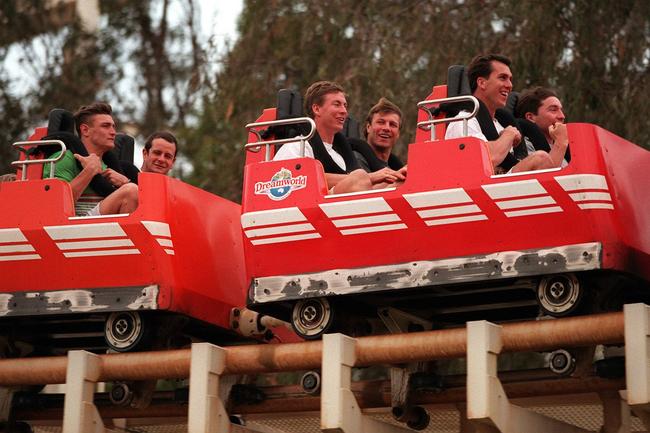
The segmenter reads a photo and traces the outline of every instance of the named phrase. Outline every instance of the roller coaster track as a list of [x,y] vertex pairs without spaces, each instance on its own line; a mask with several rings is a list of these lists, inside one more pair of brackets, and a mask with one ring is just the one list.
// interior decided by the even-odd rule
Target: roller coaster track
[[[64,433],[81,433],[111,431],[104,423],[112,418],[177,417],[186,420],[189,433],[234,432],[265,432],[263,428],[231,422],[230,414],[253,420],[284,413],[320,413],[320,429],[329,432],[400,432],[413,431],[405,425],[378,419],[370,414],[373,410],[393,407],[395,387],[385,380],[351,382],[351,368],[376,365],[400,365],[447,359],[466,359],[467,375],[448,376],[446,389],[435,393],[412,390],[408,404],[424,406],[430,413],[443,406],[458,409],[460,419],[457,432],[581,432],[592,431],[532,411],[519,404],[519,399],[534,397],[558,398],[569,395],[597,393],[603,406],[603,433],[631,431],[631,412],[649,429],[650,385],[650,308],[642,304],[626,305],[623,312],[496,325],[488,322],[469,322],[466,327],[406,334],[352,338],[339,334],[326,335],[322,341],[247,346],[219,347],[204,343],[196,343],[189,349],[154,352],[97,355],[82,351],[70,351],[67,356],[0,360],[0,386],[66,384],[65,396],[38,395],[15,408],[14,418],[27,421],[61,419]],[[538,352],[624,344],[625,348],[625,377],[607,379],[588,374],[560,377],[538,370],[497,374],[497,358],[501,353]],[[320,394],[307,394],[299,386],[275,386],[262,388],[265,397],[257,402],[227,401],[229,387],[225,387],[224,376],[310,370],[320,369],[322,378]],[[157,393],[151,405],[144,410],[111,406],[103,394],[94,395],[96,382],[186,379],[190,380],[187,396],[169,392]],[[436,431],[433,425],[425,431]]]

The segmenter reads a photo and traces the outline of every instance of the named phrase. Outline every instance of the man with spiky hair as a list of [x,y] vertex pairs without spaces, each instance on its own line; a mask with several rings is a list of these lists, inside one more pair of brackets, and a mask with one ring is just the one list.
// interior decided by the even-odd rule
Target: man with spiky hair
[[[116,126],[112,116],[112,109],[109,104],[102,102],[96,102],[90,105],[81,107],[74,115],[77,132],[82,143],[88,153],[87,157],[66,149],[64,157],[56,163],[55,177],[69,182],[71,187],[77,215],[97,216],[112,214],[130,213],[138,207],[138,187],[123,174],[106,166],[102,160],[103,155],[115,146]],[[99,174],[112,186],[111,192],[104,197],[94,190],[90,185],[94,177]],[[49,177],[49,165],[45,165],[43,173],[44,178]],[[51,156],[56,157],[58,153]]]

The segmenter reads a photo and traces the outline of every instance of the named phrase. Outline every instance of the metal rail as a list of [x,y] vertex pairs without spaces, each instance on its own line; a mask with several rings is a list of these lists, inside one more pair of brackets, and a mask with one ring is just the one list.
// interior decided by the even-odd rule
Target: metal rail
[[[476,116],[479,108],[479,102],[474,96],[468,95],[466,96],[461,96],[429,100],[418,102],[417,107],[427,113],[428,120],[419,122],[417,123],[417,127],[425,130],[429,129],[431,132],[431,141],[436,141],[434,125],[442,123],[449,123],[462,120],[463,124],[463,135],[466,136],[468,131],[468,120]],[[434,119],[431,111],[427,106],[435,104],[459,102],[463,102],[464,101],[468,101],[474,104],[473,110],[466,116],[459,116],[447,118]]]
[[[586,347],[601,344],[619,344],[624,342],[624,317],[621,312],[549,320],[502,324],[503,352],[540,351],[562,348]],[[467,348],[467,328],[458,328],[405,334],[362,337],[356,340],[356,366],[405,363],[429,360],[459,358],[465,357]],[[310,341],[272,345],[258,345],[227,347],[223,349],[226,355],[224,374],[245,374],[316,369],[321,366],[323,351],[323,341]],[[191,355],[190,349],[164,351],[99,355],[98,381],[131,381],[161,379],[188,378],[190,373]],[[7,359],[0,360],[0,385],[25,385],[66,383],[67,357],[41,357],[37,358]]]
[[20,161],[20,160],[11,162],[11,166],[21,166],[22,175],[21,176],[21,180],[26,180],[27,173],[26,166],[30,165],[50,163],[50,173],[49,178],[54,178],[55,170],[55,163],[64,157],[66,150],[65,144],[60,140],[39,140],[35,141],[24,141],[16,142],[11,146],[18,148],[20,152],[26,153],[27,149],[20,147],[27,145],[32,146],[36,146],[52,144],[58,144],[61,149],[60,154],[56,158],[51,158],[28,160],[27,159]]
[[[308,117],[301,117],[299,118],[295,118],[271,121],[260,122],[247,124],[245,127],[247,131],[254,133],[258,138],[259,141],[245,144],[245,149],[253,151],[258,151],[260,146],[265,146],[265,161],[270,161],[270,146],[275,146],[291,142],[300,141],[300,153],[301,157],[305,157],[305,142],[315,134],[316,128],[314,120]],[[301,134],[294,137],[283,139],[263,140],[260,131],[252,128],[259,128],[269,126],[279,126],[297,124],[301,124],[302,123],[308,123],[310,126],[310,131],[306,136]],[[258,148],[257,150],[251,148]]]

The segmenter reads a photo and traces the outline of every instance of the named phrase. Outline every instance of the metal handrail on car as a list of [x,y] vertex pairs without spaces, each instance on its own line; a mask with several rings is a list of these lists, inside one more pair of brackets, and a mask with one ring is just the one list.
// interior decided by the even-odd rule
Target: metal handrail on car
[[[316,126],[314,120],[308,117],[301,117],[299,118],[294,118],[279,120],[251,123],[246,125],[246,130],[253,133],[257,136],[259,141],[251,143],[247,143],[244,148],[248,150],[257,146],[258,150],[250,150],[255,152],[259,151],[260,146],[265,146],[266,152],[265,157],[265,161],[270,161],[270,147],[279,145],[291,142],[300,141],[300,153],[301,157],[305,157],[305,142],[315,134],[316,130]],[[271,126],[275,126],[297,124],[301,123],[308,123],[310,126],[310,132],[306,135],[298,135],[294,137],[283,139],[276,139],[264,141],[261,136],[261,132],[253,128],[257,128]]]
[[[479,109],[479,102],[474,96],[468,95],[464,95],[462,96],[451,97],[439,99],[422,101],[417,104],[418,109],[421,109],[427,113],[428,119],[417,123],[417,127],[425,130],[428,129],[431,131],[431,141],[436,141],[434,124],[447,123],[463,120],[463,135],[466,136],[468,131],[468,119],[475,117]],[[465,101],[473,102],[474,108],[469,115],[446,118],[434,119],[431,111],[427,106],[434,104],[460,102]]]
[[28,150],[21,146],[29,145],[30,146],[36,146],[53,144],[57,144],[61,147],[61,152],[57,157],[53,158],[37,159],[29,160],[27,159],[10,162],[12,166],[20,166],[22,171],[21,180],[26,180],[27,173],[26,166],[29,165],[50,163],[50,173],[49,178],[54,178],[55,170],[55,163],[64,157],[67,147],[61,140],[38,140],[36,141],[24,141],[13,143],[14,147],[18,148],[19,151],[24,153],[27,155]]

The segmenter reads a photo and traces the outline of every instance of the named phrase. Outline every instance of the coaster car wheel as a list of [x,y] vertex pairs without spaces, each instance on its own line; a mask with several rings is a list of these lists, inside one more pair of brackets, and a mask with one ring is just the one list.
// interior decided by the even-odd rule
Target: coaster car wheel
[[330,330],[332,326],[334,317],[332,308],[330,302],[325,298],[312,298],[298,301],[293,307],[292,318],[292,326],[295,332],[301,337],[308,340],[312,340],[317,339]]
[[546,276],[540,281],[537,291],[538,303],[544,313],[555,317],[566,316],[575,310],[578,306],[583,295],[584,290],[576,276],[570,273],[568,274],[562,274]]
[[105,324],[105,338],[109,348],[117,352],[123,352],[132,351],[138,347],[142,347],[145,343],[147,339],[146,337],[149,333],[149,324],[139,312],[130,311],[124,312],[114,312],[109,315]]

